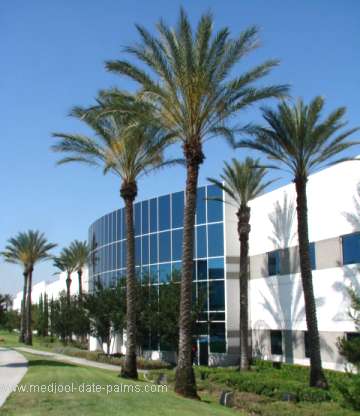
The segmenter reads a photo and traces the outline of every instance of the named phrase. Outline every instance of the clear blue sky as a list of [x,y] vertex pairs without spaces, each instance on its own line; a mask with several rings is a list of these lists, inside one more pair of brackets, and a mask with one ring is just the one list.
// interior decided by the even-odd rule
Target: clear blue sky
[[[216,0],[180,1],[174,0],[53,0],[2,0],[0,6],[0,138],[1,142],[0,161],[1,194],[0,213],[0,250],[4,247],[6,239],[20,231],[32,228],[44,231],[49,239],[62,247],[74,239],[86,239],[89,224],[98,217],[121,206],[118,179],[109,175],[104,177],[100,171],[81,166],[55,166],[56,156],[49,151],[52,131],[75,132],[83,131],[82,124],[66,116],[72,106],[91,104],[98,90],[112,86],[132,88],[128,81],[106,73],[103,67],[103,61],[120,57],[122,47],[138,40],[133,23],[138,22],[152,30],[158,18],[163,17],[171,24],[175,23],[181,3],[195,23],[203,11],[211,9],[215,17],[216,27],[229,26],[234,35],[253,23],[260,27],[263,46],[244,62],[239,71],[268,58],[279,58],[282,64],[267,78],[267,82],[292,84],[292,96],[301,96],[307,100],[318,94],[325,96],[328,110],[340,105],[347,105],[349,125],[360,125],[360,4],[358,0],[337,1],[333,0],[304,1]],[[139,199],[183,188],[185,172],[177,168],[144,179],[140,184]],[[217,176],[222,166],[222,161],[233,156],[233,152],[224,144],[216,140],[206,146],[207,160],[202,168],[200,182],[204,183],[207,176]],[[0,262],[0,293],[15,293],[22,285],[20,269]],[[51,264],[45,264],[35,269],[35,281],[53,278]],[[244,122],[259,119],[259,111],[255,108],[240,116]]]

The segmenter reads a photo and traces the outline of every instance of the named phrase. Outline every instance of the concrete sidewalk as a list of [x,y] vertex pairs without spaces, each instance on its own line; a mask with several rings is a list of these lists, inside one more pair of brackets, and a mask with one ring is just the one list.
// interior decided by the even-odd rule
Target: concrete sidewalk
[[[73,364],[87,366],[107,370],[114,371],[120,373],[121,367],[116,365],[102,363],[85,359],[76,357],[72,357],[67,355],[56,353],[38,350],[32,348],[24,347],[16,347],[16,350],[33,354],[45,357],[59,361],[71,363]],[[143,372],[145,370],[138,370],[139,372]]]
[[25,357],[18,352],[12,349],[0,347],[0,407],[2,406],[7,398],[19,382],[21,381],[27,370],[27,361]]

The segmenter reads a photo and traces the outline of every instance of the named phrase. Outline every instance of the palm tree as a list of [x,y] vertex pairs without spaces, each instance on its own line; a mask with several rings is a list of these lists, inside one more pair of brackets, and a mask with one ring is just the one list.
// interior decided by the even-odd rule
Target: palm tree
[[341,130],[346,124],[343,119],[346,109],[342,107],[336,109],[321,121],[320,119],[324,104],[324,98],[316,97],[307,106],[300,98],[294,106],[284,102],[278,105],[277,111],[267,108],[263,108],[263,115],[267,125],[263,127],[259,126],[250,127],[249,132],[254,136],[254,140],[242,140],[239,145],[260,151],[270,159],[279,162],[278,168],[284,168],[292,174],[297,196],[297,212],[299,251],[301,275],[304,297],[306,318],[309,335],[310,362],[311,366],[310,377],[310,386],[327,388],[327,382],[322,367],[319,336],[312,278],[312,273],[309,250],[308,221],[308,214],[306,188],[309,174],[314,171],[324,166],[325,162],[331,164],[350,159],[337,157],[340,153],[359,143],[346,141],[348,137],[358,129]]
[[[250,27],[233,40],[227,27],[214,34],[212,14],[208,13],[202,16],[194,34],[186,13],[181,9],[178,25],[174,30],[161,20],[157,26],[159,37],[154,37],[142,26],[136,25],[142,42],[125,50],[140,61],[141,67],[124,60],[111,61],[106,63],[107,70],[129,77],[140,85],[142,94],[154,108],[157,119],[167,131],[175,135],[182,145],[186,166],[186,194],[184,218],[182,268],[179,337],[179,350],[176,374],[175,391],[187,397],[197,397],[195,379],[192,366],[191,293],[193,262],[193,241],[197,190],[199,169],[205,158],[203,151],[203,142],[213,136],[222,136],[233,143],[235,131],[240,130],[229,122],[231,116],[259,101],[271,97],[283,96],[288,90],[287,86],[256,87],[254,83],[265,76],[279,63],[275,60],[269,60],[246,72],[232,78],[228,76],[240,60],[259,45],[257,37],[258,31],[256,27]],[[148,73],[144,67],[150,70],[154,77]]]
[[82,277],[84,268],[88,262],[90,254],[90,247],[86,241],[82,241],[74,240],[70,245],[69,249],[72,254],[74,259],[76,263],[76,268],[78,276],[79,298],[80,302],[82,302],[83,289],[82,286]]
[[[80,135],[54,134],[59,141],[52,149],[57,152],[63,152],[69,155],[58,162],[59,164],[71,162],[80,162],[103,167],[104,173],[111,172],[120,177],[121,181],[120,194],[124,201],[126,218],[127,260],[127,344],[125,362],[121,372],[122,377],[137,378],[136,353],[136,289],[135,266],[135,245],[133,215],[133,205],[138,189],[137,182],[142,175],[172,162],[164,160],[163,153],[164,149],[168,145],[171,135],[165,135],[158,126],[147,122],[133,113],[147,115],[149,107],[143,103],[139,104],[139,99],[135,96],[117,94],[117,98],[101,96],[98,101],[98,106],[87,110],[80,108],[74,109],[73,115],[82,120],[96,133],[96,137],[92,138]],[[118,109],[114,112],[106,112],[109,107]],[[141,107],[141,111],[133,111],[139,106]]]
[[60,272],[66,272],[66,286],[67,304],[70,305],[71,301],[71,282],[72,284],[71,274],[76,270],[77,266],[77,261],[75,257],[73,252],[68,248],[63,248],[59,255],[54,258],[54,266],[60,270]]
[[47,260],[51,258],[49,251],[53,249],[57,245],[48,242],[44,234],[37,231],[30,230],[27,232],[20,232],[14,237],[9,239],[5,250],[2,254],[7,262],[12,263],[19,264],[23,267],[24,285],[23,299],[21,307],[21,322],[20,341],[24,342],[28,345],[32,345],[32,304],[31,300],[32,284],[32,278],[34,267],[37,263]]
[[260,166],[259,159],[255,160],[249,157],[242,163],[235,159],[233,159],[231,164],[226,163],[222,174],[220,175],[221,181],[211,178],[207,178],[210,182],[216,185],[231,197],[231,204],[235,206],[237,210],[238,226],[238,233],[240,244],[240,271],[239,275],[240,301],[240,370],[249,370],[250,366],[249,341],[248,297],[249,261],[249,234],[251,229],[250,224],[250,210],[249,202],[261,194],[264,190],[272,181],[263,182],[267,171],[266,167]]

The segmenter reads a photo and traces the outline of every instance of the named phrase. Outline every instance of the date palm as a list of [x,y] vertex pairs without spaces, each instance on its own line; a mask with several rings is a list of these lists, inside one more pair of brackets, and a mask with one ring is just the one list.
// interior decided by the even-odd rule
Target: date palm
[[70,244],[69,249],[73,256],[76,263],[76,270],[78,275],[79,297],[80,302],[82,302],[83,293],[82,280],[83,271],[85,267],[88,263],[90,254],[90,247],[86,241],[81,241],[75,240]]
[[40,262],[48,260],[52,257],[49,252],[57,245],[48,242],[44,234],[38,231],[30,230],[26,232],[20,232],[14,237],[9,239],[4,252],[1,253],[7,262],[21,265],[23,269],[24,282],[23,297],[21,308],[21,322],[20,341],[24,342],[28,345],[32,345],[32,304],[31,300],[32,288],[32,278],[35,265]]
[[[100,97],[98,101],[98,106],[87,109],[76,108],[73,112],[74,116],[84,121],[97,134],[93,138],[80,135],[54,134],[59,141],[53,148],[54,151],[66,153],[68,156],[62,159],[57,163],[79,162],[103,167],[104,174],[110,171],[121,179],[120,194],[125,204],[127,252],[126,258],[127,330],[127,344],[125,362],[121,371],[122,377],[137,378],[136,354],[136,289],[135,266],[135,246],[133,216],[133,204],[138,192],[138,179],[143,175],[172,162],[165,160],[163,153],[171,138],[170,134],[163,134],[163,130],[135,114],[143,114],[146,119],[149,107],[140,102],[136,96],[118,94],[116,98]],[[108,112],[108,108],[114,108],[118,111]],[[140,107],[142,111],[134,111]]]
[[209,182],[215,184],[227,194],[231,199],[231,204],[236,208],[238,235],[240,243],[240,267],[239,278],[240,300],[240,370],[249,370],[250,366],[249,341],[248,295],[249,265],[249,236],[251,228],[250,225],[250,210],[249,202],[261,194],[272,181],[265,182],[264,178],[267,172],[267,168],[260,165],[259,159],[253,159],[249,157],[243,162],[233,159],[231,165],[225,162],[225,166],[219,180],[208,178]]
[[176,136],[182,147],[186,164],[186,181],[181,288],[179,345],[175,389],[178,393],[188,397],[197,397],[195,379],[192,366],[191,293],[193,262],[193,243],[196,202],[199,169],[205,158],[203,151],[203,144],[205,140],[215,136],[222,136],[232,142],[237,126],[229,124],[231,116],[263,99],[282,96],[288,89],[285,85],[264,87],[254,86],[255,82],[267,75],[279,62],[275,60],[269,60],[247,71],[235,76],[230,75],[242,58],[259,46],[257,27],[250,27],[235,38],[230,38],[229,28],[224,28],[215,33],[213,29],[213,19],[211,14],[204,14],[201,18],[194,34],[186,13],[181,9],[177,27],[173,29],[161,20],[157,26],[159,36],[154,36],[142,26],[136,25],[142,42],[124,50],[141,62],[139,66],[126,60],[109,61],[105,64],[109,71],[129,77],[140,85],[140,92],[154,108],[157,118],[164,128]]
[[312,278],[312,273],[309,249],[307,197],[306,191],[309,174],[327,164],[332,164],[350,159],[338,157],[341,153],[359,142],[347,141],[348,137],[359,129],[352,129],[342,130],[346,124],[343,118],[347,109],[343,107],[337,108],[326,117],[321,119],[325,99],[316,96],[307,106],[300,98],[294,106],[285,102],[278,105],[277,110],[263,108],[263,116],[266,122],[266,126],[255,126],[248,129],[253,136],[255,140],[242,140],[239,145],[260,151],[270,159],[278,162],[278,167],[283,168],[290,172],[293,177],[297,196],[297,212],[299,251],[301,275],[304,296],[306,319],[309,338],[310,362],[311,366],[310,377],[310,385],[323,388],[327,388],[327,383],[322,367],[316,309]]
[[60,272],[66,272],[66,288],[67,304],[70,305],[71,299],[71,285],[72,281],[71,274],[76,271],[77,265],[77,260],[74,255],[70,248],[63,248],[59,255],[54,258],[54,266],[59,269]]

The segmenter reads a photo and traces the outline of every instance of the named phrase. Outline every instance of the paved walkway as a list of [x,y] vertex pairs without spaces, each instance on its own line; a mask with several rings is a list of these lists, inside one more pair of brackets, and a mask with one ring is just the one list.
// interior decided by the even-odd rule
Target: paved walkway
[[12,349],[0,347],[0,408],[15,387],[21,380],[25,374],[27,370],[27,361],[23,355],[17,352]]
[[[74,357],[62,354],[44,351],[38,350],[32,348],[24,347],[16,347],[16,350],[50,358],[59,361],[72,363],[74,364],[88,366],[108,370],[113,371],[120,372],[121,367],[117,365],[107,364],[76,357]],[[140,373],[145,370],[139,370]]]

